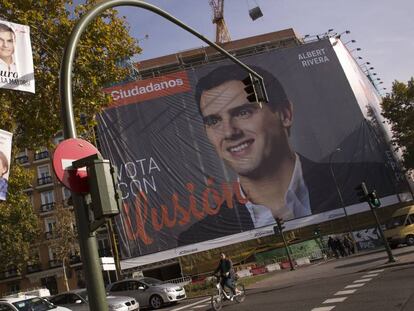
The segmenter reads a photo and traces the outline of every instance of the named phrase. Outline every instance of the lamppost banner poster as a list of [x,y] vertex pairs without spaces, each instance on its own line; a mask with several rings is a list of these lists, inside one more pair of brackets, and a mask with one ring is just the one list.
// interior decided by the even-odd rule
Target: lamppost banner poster
[[30,30],[29,26],[14,23],[2,20],[0,20],[0,88],[36,93],[35,92],[34,69],[30,36]]
[[10,167],[11,150],[12,138],[12,133],[5,131],[0,129],[0,200],[6,200],[7,196],[8,186],[8,182]]
[[[122,193],[123,205],[121,215],[115,219],[123,259],[173,250],[178,255],[199,251],[202,247],[211,248],[272,233],[276,217],[284,218],[287,230],[344,216],[345,206],[349,214],[362,212],[368,206],[359,202],[354,189],[363,180],[382,197],[384,205],[405,189],[395,179],[385,155],[389,149],[376,135],[373,128],[380,125],[365,117],[329,40],[324,40],[295,47],[271,51],[242,58],[244,62],[263,77],[270,102],[261,106],[249,100],[242,80],[248,76],[244,70],[229,61],[214,62],[148,79],[134,81],[106,89],[114,103],[98,117],[98,134],[102,152],[117,167],[119,186]],[[271,228],[265,232],[256,231],[263,228]]]

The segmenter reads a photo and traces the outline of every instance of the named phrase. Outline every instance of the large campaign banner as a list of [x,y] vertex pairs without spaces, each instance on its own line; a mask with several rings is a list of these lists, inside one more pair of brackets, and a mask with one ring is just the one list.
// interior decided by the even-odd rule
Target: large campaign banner
[[5,131],[0,129],[0,200],[6,200],[7,196],[8,188],[8,180],[10,168],[11,149],[12,145],[12,133]]
[[10,89],[35,93],[34,69],[33,64],[32,50],[30,36],[30,30],[29,26],[0,20],[0,88]]
[[122,192],[123,205],[121,215],[115,219],[124,261],[148,254],[160,260],[270,234],[276,218],[284,219],[289,229],[344,216],[343,208],[347,207],[350,214],[363,211],[353,188],[363,181],[383,199],[383,204],[396,203],[395,194],[406,191],[387,163],[384,150],[390,150],[373,136],[372,124],[359,104],[329,39],[292,48],[271,51],[243,58],[244,62],[263,76],[270,103],[261,105],[249,100],[242,80],[248,76],[247,72],[228,61],[216,62],[154,78],[114,86],[105,90],[113,98],[113,104],[98,117],[98,133],[103,154],[117,166],[119,187]]

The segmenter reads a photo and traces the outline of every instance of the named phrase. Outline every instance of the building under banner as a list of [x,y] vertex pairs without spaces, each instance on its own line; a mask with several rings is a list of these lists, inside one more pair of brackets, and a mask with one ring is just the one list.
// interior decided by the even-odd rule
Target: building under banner
[[287,231],[345,217],[344,208],[350,216],[368,211],[368,205],[359,202],[354,187],[363,181],[380,196],[383,207],[412,199],[407,184],[389,144],[389,131],[384,127],[380,111],[380,98],[376,90],[340,39],[332,37],[306,43],[291,29],[275,32],[225,43],[223,47],[263,76],[270,101],[262,107],[246,99],[240,80],[248,75],[212,48],[204,47],[137,63],[138,79],[104,89],[112,96],[113,104],[98,117],[98,134],[103,155],[117,166],[119,186],[123,196],[123,209],[115,221],[120,249],[122,270],[132,270],[143,266],[236,243],[242,243],[272,234],[276,216],[285,219]]

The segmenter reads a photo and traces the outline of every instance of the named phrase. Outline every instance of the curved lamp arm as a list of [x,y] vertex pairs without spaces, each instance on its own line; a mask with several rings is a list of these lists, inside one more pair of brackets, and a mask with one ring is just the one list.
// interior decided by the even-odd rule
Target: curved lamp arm
[[264,88],[263,78],[249,67],[222,48],[199,33],[195,30],[161,9],[155,6],[140,0],[108,0],[103,1],[96,5],[82,17],[76,25],[72,32],[64,52],[62,65],[60,75],[60,95],[62,106],[62,116],[64,123],[64,134],[65,138],[76,138],[76,130],[73,111],[72,98],[72,78],[73,62],[75,55],[76,46],[84,30],[95,17],[105,10],[118,6],[124,6],[129,5],[139,7],[153,12],[165,18],[194,35],[211,46],[231,60],[245,69],[251,74],[261,81],[262,87]]

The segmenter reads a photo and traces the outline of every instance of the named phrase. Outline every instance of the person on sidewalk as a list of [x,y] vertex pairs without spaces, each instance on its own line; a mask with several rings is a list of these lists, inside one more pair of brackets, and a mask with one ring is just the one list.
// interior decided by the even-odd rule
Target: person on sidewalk
[[338,250],[336,246],[336,244],[333,238],[331,237],[333,236],[329,236],[328,243],[327,243],[335,258],[339,258]]
[[232,297],[231,295],[231,299],[232,301],[234,295],[236,295],[236,291],[234,283],[235,279],[235,272],[233,268],[232,261],[223,253],[221,253],[220,256],[221,257],[218,265],[214,272],[214,274],[220,273],[220,283],[223,289],[223,291],[225,286],[229,288],[231,291]]
[[352,239],[347,233],[343,238],[343,243],[345,247],[348,254],[349,255],[354,254],[355,252],[354,244]]

